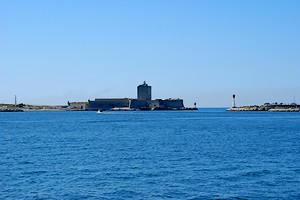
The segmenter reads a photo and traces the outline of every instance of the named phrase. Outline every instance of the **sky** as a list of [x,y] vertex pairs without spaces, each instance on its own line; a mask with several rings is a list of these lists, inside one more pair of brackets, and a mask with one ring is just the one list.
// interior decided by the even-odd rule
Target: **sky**
[[17,95],[18,103],[41,105],[64,105],[69,101],[85,101],[97,98],[136,98],[136,87],[145,81],[152,86],[152,99],[183,98],[185,106],[190,107],[196,102],[198,107],[228,107],[232,105],[232,94],[236,94],[236,105],[258,105],[268,102],[293,103],[294,99],[300,104],[300,83],[299,79],[300,69],[300,1],[296,0],[176,0],[151,0],[147,1],[135,0],[25,0],[0,0],[0,103],[14,103],[14,95]]

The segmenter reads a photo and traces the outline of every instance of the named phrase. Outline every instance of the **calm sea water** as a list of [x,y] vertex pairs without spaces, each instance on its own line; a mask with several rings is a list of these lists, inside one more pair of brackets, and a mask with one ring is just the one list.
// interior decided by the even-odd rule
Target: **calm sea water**
[[229,198],[254,199],[276,198],[281,199],[300,199],[300,113],[228,112],[224,112],[224,109],[203,109],[199,111],[165,111],[131,112],[104,112],[100,114],[93,112],[44,112],[0,113],[0,199],[170,199],[225,199]]

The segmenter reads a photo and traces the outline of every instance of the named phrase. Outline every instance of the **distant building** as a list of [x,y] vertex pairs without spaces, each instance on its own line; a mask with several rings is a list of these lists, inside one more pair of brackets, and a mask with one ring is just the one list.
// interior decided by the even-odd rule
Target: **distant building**
[[148,84],[146,84],[145,80],[143,84],[138,86],[137,89],[137,99],[140,100],[145,100],[150,101],[152,99],[151,96],[151,86],[148,86]]
[[68,102],[69,109],[78,110],[82,109],[85,110],[93,110],[93,111],[101,109],[106,110],[178,110],[185,109],[182,99],[171,99],[171,98],[163,100],[161,99],[151,100],[151,87],[145,82],[137,87],[137,99],[127,98],[97,98],[93,101],[89,100],[86,102]]

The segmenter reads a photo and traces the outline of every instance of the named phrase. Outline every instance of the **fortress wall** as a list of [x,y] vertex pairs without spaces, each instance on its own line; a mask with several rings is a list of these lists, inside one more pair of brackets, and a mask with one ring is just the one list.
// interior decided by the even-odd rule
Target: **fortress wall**
[[149,106],[148,102],[146,100],[132,99],[131,100],[131,104],[130,108],[136,109],[143,108],[148,108]]
[[71,109],[75,109],[82,110],[80,109],[85,110],[87,107],[87,102],[68,102],[68,108]]
[[76,103],[70,103],[70,108],[76,109],[80,109],[95,110],[103,109],[105,110],[109,110],[113,108],[129,108],[129,107],[133,109],[145,109],[143,108],[150,109],[158,108],[165,109],[180,109],[184,108],[183,100],[181,99],[170,99],[162,100],[160,99],[147,101],[147,100],[134,99],[122,98],[118,98],[114,99],[96,99],[93,101],[88,101],[87,106],[82,106],[82,104]]
[[184,108],[183,100],[181,99],[165,99],[167,100],[162,100],[161,103],[161,107],[168,108],[175,108],[177,109]]
[[125,98],[123,99],[95,99],[95,101],[89,101],[88,104],[88,109],[91,110],[95,110],[102,109],[107,110],[113,108],[120,108],[129,107],[129,99]]
[[162,100],[151,100],[153,101],[149,101],[149,105],[150,109],[156,108],[160,107],[160,101]]

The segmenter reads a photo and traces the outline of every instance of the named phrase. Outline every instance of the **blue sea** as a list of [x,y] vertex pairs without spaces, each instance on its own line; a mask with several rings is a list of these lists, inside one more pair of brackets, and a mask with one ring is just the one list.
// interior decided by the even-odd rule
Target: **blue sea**
[[237,112],[227,112],[223,109],[201,109],[197,111],[125,111],[105,112],[98,114],[94,112],[42,112],[0,113],[0,199],[300,199],[300,113]]

